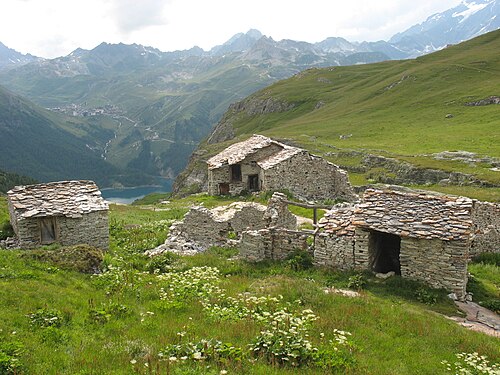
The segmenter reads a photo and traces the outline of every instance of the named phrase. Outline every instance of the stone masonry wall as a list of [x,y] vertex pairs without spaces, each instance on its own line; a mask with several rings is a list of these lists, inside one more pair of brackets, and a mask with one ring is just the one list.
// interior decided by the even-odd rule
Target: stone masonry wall
[[286,260],[290,254],[297,250],[307,250],[308,246],[307,241],[308,235],[301,232],[278,228],[265,229],[252,231],[246,231],[242,233],[242,237],[239,246],[240,256],[247,261],[256,262],[266,260]]
[[500,204],[489,203],[487,202],[474,201],[472,213],[472,220],[474,225],[473,232],[473,239],[471,244],[470,255],[473,256],[486,252],[500,252]]
[[[109,248],[109,236],[108,215],[108,211],[97,211],[82,216],[81,218],[56,217],[56,229],[58,236],[57,242],[64,246],[69,245],[86,244],[106,250]],[[21,220],[17,223],[17,234],[21,248],[29,249],[41,246],[40,241],[40,237],[39,218],[29,218]]]
[[[243,191],[248,189],[248,176],[251,175],[260,174],[261,168],[255,163],[258,161],[276,153],[282,149],[279,145],[271,144],[268,146],[258,150],[254,153],[248,156],[242,161],[239,163],[241,166],[242,181],[231,181],[230,166],[228,165],[218,168],[208,170],[208,195],[219,195],[219,183],[229,183],[229,191],[231,195],[238,195]],[[259,177],[259,186],[260,184],[261,177]]]
[[310,154],[306,150],[293,156],[288,159],[281,162],[266,170],[263,170],[263,182],[262,190],[270,191],[274,191],[286,189],[296,196],[310,200],[316,200],[342,198],[348,200],[355,200],[356,196],[349,182],[347,173],[333,164],[321,158]]
[[354,247],[355,245],[353,237],[345,236],[337,236],[329,234],[322,234],[316,236],[315,242],[314,259],[314,263],[316,266],[329,267],[342,270],[351,270],[354,266]]
[[367,230],[359,228],[355,228],[355,233],[354,259],[354,265],[355,269],[362,270],[366,270],[370,269],[369,239],[370,232]]
[[203,207],[193,207],[185,216],[182,222],[176,225],[176,232],[181,233],[185,237],[198,243],[204,244],[208,247],[213,246],[222,246],[226,244],[230,232],[234,232],[238,234],[247,229],[261,229],[265,227],[265,223],[263,216],[266,210],[266,206],[254,203],[237,204],[233,204],[215,209],[209,210]]
[[456,293],[458,298],[463,298],[466,293],[467,276],[468,244],[460,241],[451,241],[429,240],[406,238],[402,238],[401,243],[400,260],[402,277],[419,281],[424,282],[435,288],[442,288]]

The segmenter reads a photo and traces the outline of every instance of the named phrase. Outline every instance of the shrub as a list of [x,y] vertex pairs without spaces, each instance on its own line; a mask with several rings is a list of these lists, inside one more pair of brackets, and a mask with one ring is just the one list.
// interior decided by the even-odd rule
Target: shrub
[[300,271],[308,269],[313,267],[313,259],[310,253],[306,251],[297,249],[288,257],[286,263],[288,267],[295,271]]
[[171,266],[180,259],[180,256],[171,252],[165,252],[154,256],[146,263],[145,270],[151,273],[162,273],[169,272],[172,268]]
[[363,274],[356,274],[354,275],[349,277],[347,286],[352,289],[361,290],[363,289],[367,282],[366,279]]
[[428,305],[432,305],[436,303],[438,298],[438,294],[430,289],[425,287],[420,287],[415,291],[415,295],[416,299],[420,302]]
[[21,373],[22,367],[19,358],[22,352],[23,348],[22,344],[18,342],[6,342],[2,340],[0,343],[0,375],[6,375],[17,374]]
[[9,237],[13,237],[14,235],[14,231],[9,221],[7,221],[0,225],[0,240],[3,240]]
[[52,327],[59,328],[63,323],[63,318],[61,312],[55,309],[50,309],[42,308],[28,315],[28,317],[30,320],[30,325],[33,327],[37,327],[41,328]]
[[495,265],[495,266],[500,267],[500,253],[483,253],[475,257],[471,260],[475,263],[479,263]]
[[32,250],[27,250],[22,256],[27,258],[34,259],[38,261],[47,262],[55,265],[63,269],[76,271],[84,273],[99,273],[101,269],[101,265],[103,260],[103,251],[95,247],[84,244],[64,247],[56,246],[48,246],[44,248]]

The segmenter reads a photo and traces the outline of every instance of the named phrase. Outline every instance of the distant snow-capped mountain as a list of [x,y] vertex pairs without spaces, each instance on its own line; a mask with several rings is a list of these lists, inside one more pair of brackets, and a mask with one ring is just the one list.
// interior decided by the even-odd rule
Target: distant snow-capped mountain
[[443,48],[450,44],[455,44],[475,37],[490,31],[500,28],[500,0],[465,0],[459,5],[444,12],[435,14],[429,17],[423,23],[416,25],[401,33],[395,34],[388,42],[409,55],[409,57],[413,57],[432,52]]
[[18,66],[29,63],[34,61],[39,60],[39,58],[28,54],[25,55],[10,48],[9,48],[0,42],[0,71],[6,69],[16,66]]

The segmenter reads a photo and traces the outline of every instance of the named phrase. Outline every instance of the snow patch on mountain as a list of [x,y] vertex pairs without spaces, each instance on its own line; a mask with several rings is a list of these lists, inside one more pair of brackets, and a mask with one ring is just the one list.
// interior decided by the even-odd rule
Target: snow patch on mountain
[[463,22],[472,15],[483,9],[489,5],[488,3],[484,3],[480,4],[475,2],[467,3],[463,3],[467,8],[467,9],[461,12],[457,12],[453,13],[452,17],[456,18],[457,17],[464,17],[458,22],[462,23]]

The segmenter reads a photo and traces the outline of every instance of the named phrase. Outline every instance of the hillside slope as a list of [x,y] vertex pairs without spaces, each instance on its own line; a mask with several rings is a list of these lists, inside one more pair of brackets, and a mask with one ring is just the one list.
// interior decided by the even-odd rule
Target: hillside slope
[[[209,138],[212,145],[203,144],[196,154],[186,173],[177,180],[177,191],[194,183],[203,184],[200,161],[231,143],[257,133],[287,140],[324,156],[350,170],[355,183],[366,183],[368,179],[384,182],[398,182],[397,172],[388,168],[386,160],[374,160],[366,155],[380,155],[411,163],[413,166],[459,172],[473,176],[459,183],[483,186],[498,186],[500,182],[499,162],[500,152],[500,106],[496,104],[480,105],[496,101],[490,97],[499,95],[500,79],[500,31],[495,31],[469,41],[414,60],[394,61],[358,66],[311,69],[269,86],[231,107]],[[468,153],[440,153],[446,151],[467,151]]]
[[96,150],[95,143],[106,135],[105,131],[93,129],[92,124],[67,120],[57,114],[51,113],[20,97],[15,95],[0,87],[0,162],[0,168],[6,170],[30,176],[41,181],[50,181],[64,179],[92,179],[101,184],[109,184],[129,178],[122,171],[103,160]]

